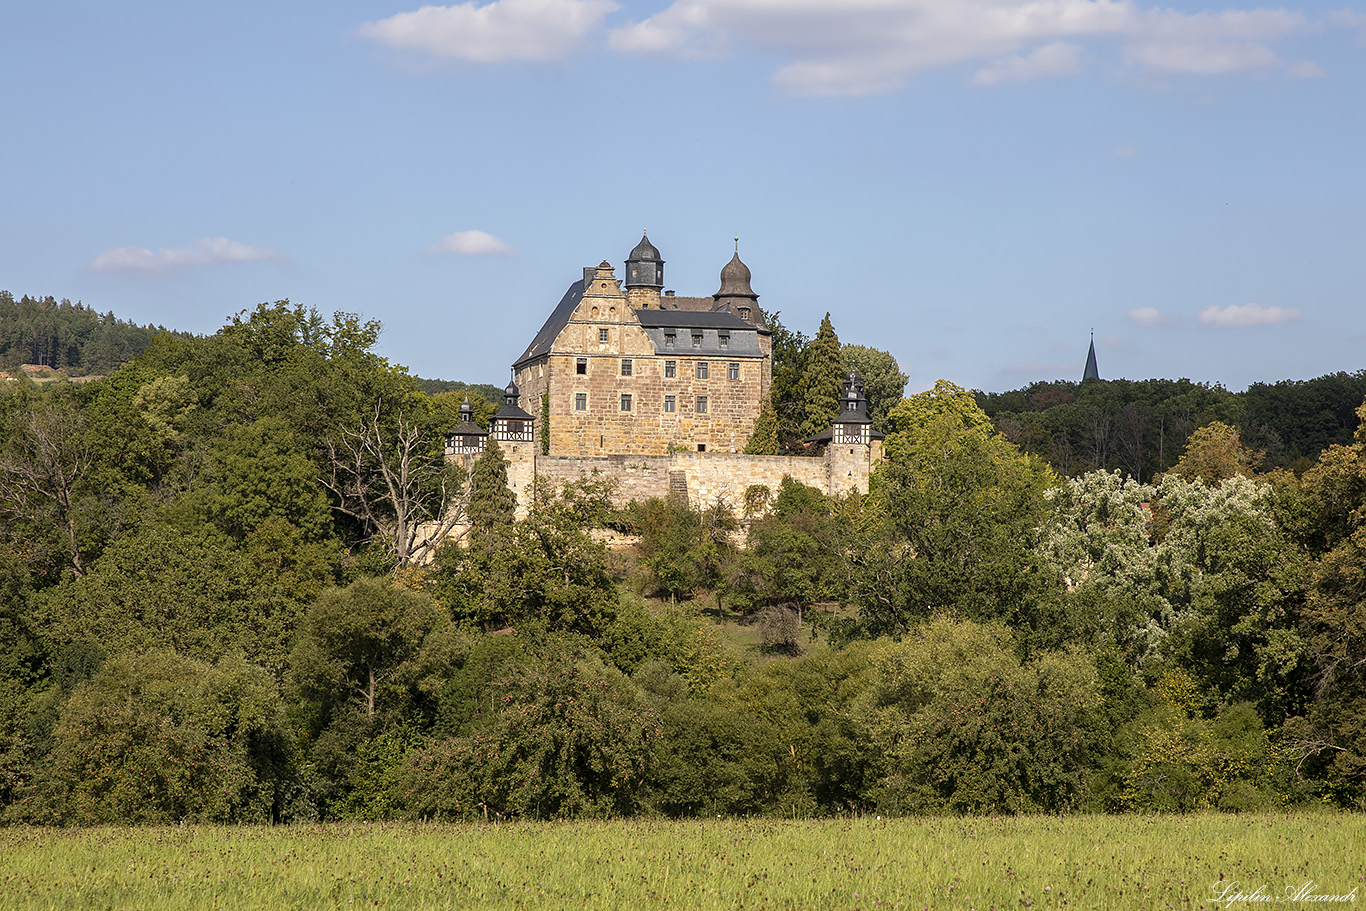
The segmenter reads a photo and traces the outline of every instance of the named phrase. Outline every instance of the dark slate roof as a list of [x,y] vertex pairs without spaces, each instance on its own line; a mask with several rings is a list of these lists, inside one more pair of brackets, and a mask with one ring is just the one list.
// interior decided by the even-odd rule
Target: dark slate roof
[[518,420],[522,421],[535,420],[532,416],[522,409],[517,405],[505,404],[494,416],[494,421],[503,420]]
[[656,327],[729,329],[739,331],[747,330],[754,331],[755,327],[732,314],[719,311],[706,311],[659,309],[642,309],[634,311],[642,327],[649,328]]
[[582,299],[584,291],[584,282],[580,280],[570,285],[563,297],[536,335],[522,356],[513,364],[516,367],[527,361],[548,354],[554,341],[567,324],[575,309]]
[[659,252],[649,240],[647,233],[644,233],[641,242],[633,249],[628,257],[628,261],[646,261],[663,262],[661,255]]
[[1083,381],[1090,379],[1099,379],[1098,369],[1093,339],[1092,339],[1087,359],[1084,370]]
[[[649,326],[643,328],[653,345],[656,355],[676,357],[685,359],[693,357],[716,358],[759,358],[764,356],[754,327],[744,324],[743,331],[710,328]],[[724,333],[728,333],[726,345],[722,347],[720,336]],[[700,345],[693,346],[693,340],[700,335]],[[669,345],[669,334],[673,336],[674,345]]]
[[447,432],[447,436],[487,436],[488,432],[479,427],[478,425],[468,420],[464,420],[453,429]]

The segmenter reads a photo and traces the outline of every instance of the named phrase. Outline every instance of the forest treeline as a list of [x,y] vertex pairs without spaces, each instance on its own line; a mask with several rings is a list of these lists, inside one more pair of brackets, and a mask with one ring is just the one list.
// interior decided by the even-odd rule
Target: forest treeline
[[156,335],[171,334],[165,327],[140,326],[116,318],[112,312],[101,314],[79,303],[73,304],[68,300],[57,301],[51,296],[40,299],[26,295],[17,300],[7,291],[0,291],[0,370],[11,371],[23,364],[43,365],[76,376],[109,374],[148,348]]
[[1003,393],[976,393],[977,401],[998,429],[1021,449],[1044,458],[1063,474],[1074,475],[1096,470],[1119,470],[1139,480],[1149,480],[1173,467],[1192,431],[1214,419],[1238,427],[1243,444],[1260,454],[1261,468],[1288,468],[1302,474],[1328,446],[1350,443],[1357,424],[1356,410],[1366,396],[1366,369],[1352,373],[1341,372],[1308,380],[1253,384],[1241,393],[1184,380],[1041,382]]
[[[1358,400],[1354,435],[1315,454],[1300,472],[1267,467],[1264,443],[1244,440],[1235,414],[1201,412],[1161,477],[1102,469],[1068,476],[1002,434],[971,393],[944,381],[923,394],[881,398],[886,457],[867,495],[828,496],[790,480],[701,504],[655,500],[614,507],[612,479],[595,475],[556,487],[542,481],[520,520],[496,443],[467,472],[442,457],[467,389],[432,392],[373,352],[378,324],[276,302],[242,314],[208,338],[164,336],[109,377],[86,384],[8,384],[0,408],[0,816],[11,824],[667,816],[1237,810],[1306,803],[1366,807],[1366,406]],[[840,348],[809,356],[814,340],[794,346],[805,358],[769,409],[775,426],[798,427],[818,413],[816,389],[847,369]],[[635,548],[609,552],[598,529],[639,536]],[[475,391],[469,398],[483,423],[495,408]]]

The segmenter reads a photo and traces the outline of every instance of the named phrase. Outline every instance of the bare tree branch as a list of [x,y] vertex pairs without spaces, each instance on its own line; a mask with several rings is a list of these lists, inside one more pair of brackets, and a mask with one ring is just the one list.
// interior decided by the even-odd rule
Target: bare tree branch
[[357,430],[345,430],[327,441],[330,473],[321,481],[336,497],[335,509],[361,522],[371,540],[382,540],[400,567],[426,562],[466,519],[469,491],[463,472],[434,453],[415,424],[401,416],[388,428],[379,405],[375,411]]
[[86,444],[83,423],[78,412],[46,402],[34,406],[29,415],[0,455],[0,511],[17,519],[51,524],[63,539],[72,571],[78,576],[83,575],[86,563],[81,546],[82,521],[78,507],[79,487],[91,469],[92,456]]

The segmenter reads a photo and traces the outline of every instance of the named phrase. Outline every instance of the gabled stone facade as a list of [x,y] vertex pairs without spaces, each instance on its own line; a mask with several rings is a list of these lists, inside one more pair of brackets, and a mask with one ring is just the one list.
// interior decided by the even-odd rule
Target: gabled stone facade
[[627,261],[625,285],[608,261],[584,270],[583,278],[572,285],[522,356],[513,365],[515,381],[527,406],[547,422],[549,456],[658,455],[675,451],[742,452],[771,383],[771,340],[749,283],[749,271],[736,255],[723,271],[721,290],[708,298],[685,298],[663,291],[663,260],[645,237]]

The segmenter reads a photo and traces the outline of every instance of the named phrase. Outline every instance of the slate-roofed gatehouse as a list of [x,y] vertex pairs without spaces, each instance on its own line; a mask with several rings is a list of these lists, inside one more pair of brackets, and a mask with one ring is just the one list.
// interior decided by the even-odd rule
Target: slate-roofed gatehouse
[[[620,501],[685,493],[695,506],[722,497],[736,505],[748,487],[757,483],[775,489],[785,475],[830,493],[867,492],[872,465],[881,458],[881,436],[869,427],[862,382],[856,373],[850,374],[832,431],[812,441],[827,443],[822,458],[742,454],[771,385],[771,337],[751,286],[751,273],[736,253],[721,270],[719,290],[707,297],[682,297],[664,289],[664,259],[645,236],[626,259],[623,281],[608,261],[584,269],[513,366],[513,381],[487,435],[498,440],[508,461],[509,482],[524,512],[534,477],[573,480],[596,469],[617,480]],[[484,439],[467,419],[447,437],[447,456],[472,461],[483,449]]]

